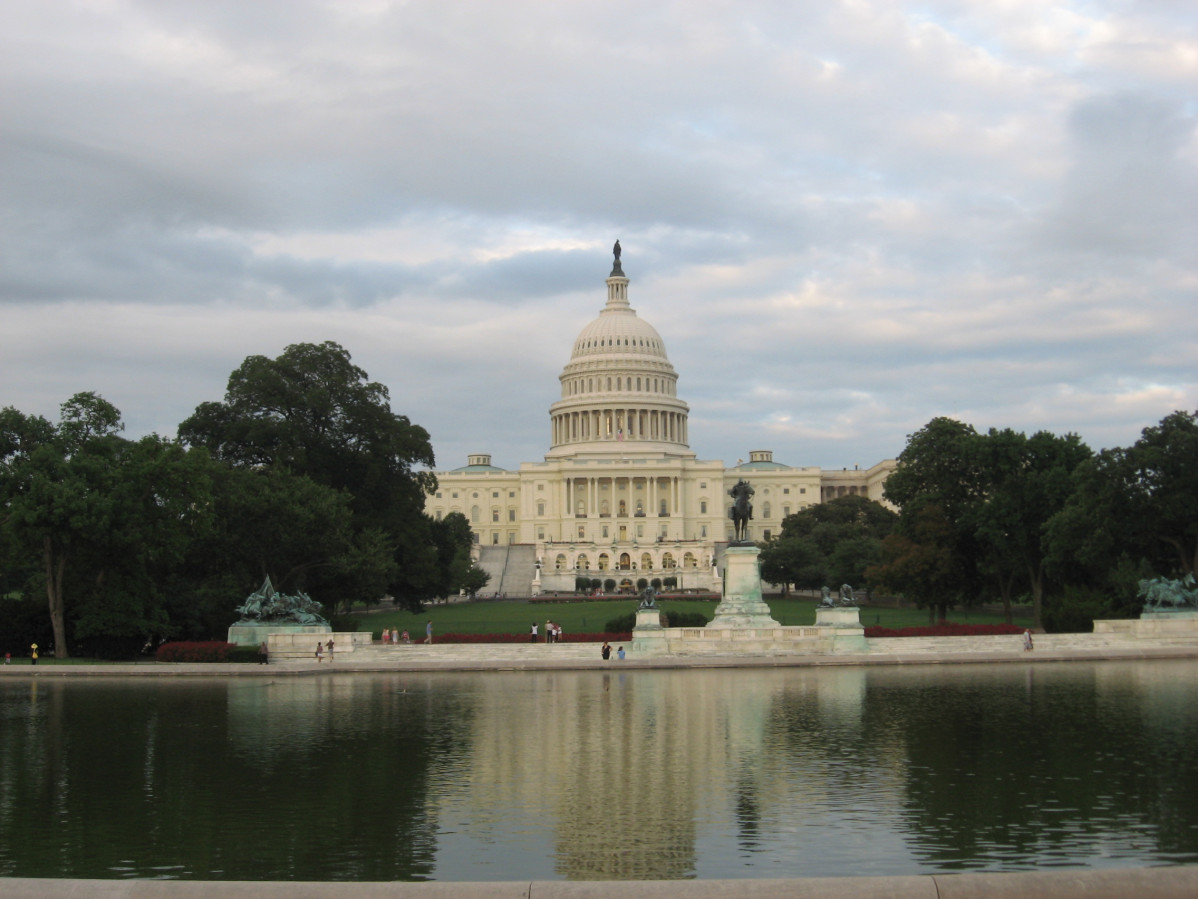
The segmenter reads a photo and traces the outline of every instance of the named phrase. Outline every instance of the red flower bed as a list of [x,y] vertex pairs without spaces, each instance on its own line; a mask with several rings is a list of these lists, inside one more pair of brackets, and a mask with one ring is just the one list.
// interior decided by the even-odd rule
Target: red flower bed
[[226,642],[214,641],[207,642],[171,642],[161,645],[157,650],[156,657],[158,662],[228,662],[234,645]]
[[[434,643],[457,644],[530,643],[530,634],[460,634],[448,633],[443,635],[434,635]],[[598,643],[607,642],[631,641],[631,633],[610,634],[596,633],[565,633],[562,642],[591,642]],[[538,634],[537,642],[544,642],[544,634]]]
[[910,627],[895,629],[878,626],[868,626],[864,628],[864,637],[928,637],[951,636],[1005,635],[1018,635],[1023,633],[1025,628],[1019,626],[1006,624],[988,625],[983,624],[973,625],[944,622],[934,626]]

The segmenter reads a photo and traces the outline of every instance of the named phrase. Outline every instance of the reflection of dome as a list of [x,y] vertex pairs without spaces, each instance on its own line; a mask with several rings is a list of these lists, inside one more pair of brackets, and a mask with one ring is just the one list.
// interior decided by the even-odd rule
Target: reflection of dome
[[607,280],[608,300],[598,317],[578,334],[570,361],[561,373],[562,399],[551,406],[552,448],[547,458],[581,454],[607,454],[634,451],[694,457],[687,447],[687,404],[676,397],[677,374],[668,359],[662,339],[652,325],[638,317],[628,300],[628,282],[618,262]]

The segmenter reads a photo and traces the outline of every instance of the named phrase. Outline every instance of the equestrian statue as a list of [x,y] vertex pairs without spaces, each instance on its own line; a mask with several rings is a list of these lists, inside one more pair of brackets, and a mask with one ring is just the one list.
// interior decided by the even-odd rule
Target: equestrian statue
[[727,492],[734,500],[730,513],[730,517],[734,524],[734,544],[748,544],[748,523],[752,518],[752,505],[750,501],[755,492],[749,483],[742,478]]

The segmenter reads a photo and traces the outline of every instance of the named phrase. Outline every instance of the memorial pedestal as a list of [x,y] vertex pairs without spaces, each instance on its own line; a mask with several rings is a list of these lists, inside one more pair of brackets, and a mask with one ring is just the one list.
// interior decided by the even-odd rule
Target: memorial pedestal
[[769,608],[762,598],[760,570],[758,558],[759,550],[755,545],[728,546],[724,556],[725,565],[723,591],[723,599],[716,608],[714,618],[706,627],[710,629],[755,629],[780,627],[779,622],[771,617]]
[[661,622],[662,612],[658,607],[644,609],[639,607],[636,613],[636,621],[633,632],[632,649],[633,654],[642,657],[666,654],[668,650],[666,639],[666,634]]

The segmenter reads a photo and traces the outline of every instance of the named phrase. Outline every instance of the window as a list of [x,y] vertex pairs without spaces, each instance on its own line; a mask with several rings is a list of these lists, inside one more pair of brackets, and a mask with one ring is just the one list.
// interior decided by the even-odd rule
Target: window
[[495,531],[492,535],[492,545],[499,545],[499,533]]
[[539,527],[537,530],[537,539],[542,542],[545,538],[545,532],[543,527]]
[[783,518],[788,517],[791,513],[791,506],[787,505],[783,507]]
[[509,508],[508,513],[508,522],[515,522],[516,518],[516,510],[513,508]]
[[515,491],[509,490],[508,495],[509,498],[514,498],[515,496]]
[[708,510],[707,509],[707,501],[703,499],[700,503],[700,510],[701,514],[706,514]]
[[769,502],[765,502],[763,505],[763,518],[771,518],[771,506]]
[[566,563],[566,556],[563,554],[557,554],[555,561],[555,570],[561,570],[565,567]]
[[706,525],[702,525],[700,529],[700,534],[701,538],[707,538],[708,534]]
[[539,517],[545,515],[545,505],[542,501],[537,504],[537,514]]
[[442,498],[442,494],[439,490],[437,493],[436,491],[436,498],[438,498],[438,499]]
[[765,529],[763,533],[763,539],[768,541],[771,537],[771,529]]
[[600,571],[608,570],[610,561],[609,556],[605,553],[601,553],[598,558],[598,567]]
[[478,506],[476,505],[471,507],[470,519],[472,523],[477,523],[479,520],[480,511]]
[[799,489],[800,494],[806,494],[806,489],[807,488],[803,487]]
[[498,498],[499,496],[499,492],[494,490],[492,494],[493,498]]
[[492,521],[496,523],[499,521],[499,517],[500,513],[498,508],[494,508],[492,511]]
[[791,492],[789,487],[785,487],[784,489],[783,487],[783,493],[787,495]]

